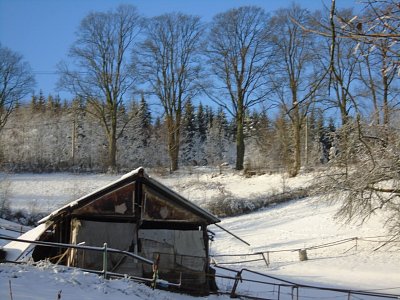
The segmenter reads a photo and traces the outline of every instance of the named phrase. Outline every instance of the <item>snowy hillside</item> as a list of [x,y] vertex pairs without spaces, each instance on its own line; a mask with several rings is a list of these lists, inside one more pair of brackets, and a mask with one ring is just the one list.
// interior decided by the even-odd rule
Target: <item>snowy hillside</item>
[[[226,253],[245,253],[270,252],[270,264],[268,268],[263,260],[245,264],[252,269],[256,269],[265,273],[299,283],[326,285],[351,289],[374,290],[384,290],[389,293],[400,293],[400,245],[389,244],[381,249],[374,251],[385,239],[386,234],[379,217],[373,218],[361,226],[337,223],[333,218],[336,208],[321,202],[316,197],[290,202],[250,214],[237,217],[224,219],[222,225],[232,231],[250,244],[250,247],[217,229],[216,241],[212,245],[213,254]],[[307,249],[308,261],[299,261],[298,249]],[[261,258],[256,256],[243,257],[236,258],[229,257],[229,261]],[[339,242],[354,237],[358,237],[357,247],[355,239],[342,244]],[[215,259],[226,260],[226,256]],[[308,249],[314,247],[318,249]]]
[[[170,176],[166,175],[162,176],[150,170],[146,170],[150,175],[181,194],[188,199],[199,205],[203,204],[223,192],[230,193],[237,198],[250,198],[254,199],[301,187],[305,187],[311,183],[312,175],[306,174],[293,178],[278,174],[257,176],[246,178],[231,170],[224,170],[221,175],[219,170],[212,170],[208,168],[197,168],[190,171],[181,171]],[[42,174],[31,174],[2,174],[1,178],[10,183],[10,202],[12,210],[23,208],[32,211],[42,211],[49,212],[65,204],[118,179],[121,175],[89,174],[77,175],[68,173]]]
[[[214,225],[209,227],[215,234],[215,238],[211,245],[211,251],[217,263],[235,263],[223,266],[239,270],[244,267],[296,283],[348,289],[382,292],[400,295],[400,245],[396,243],[383,244],[388,238],[380,216],[375,216],[362,225],[339,223],[333,218],[337,208],[316,197],[310,197],[268,207],[253,213],[236,217],[224,218],[221,225],[250,244],[249,246]],[[10,280],[14,299],[55,299],[58,292],[62,290],[62,299],[161,299],[192,299],[192,297],[164,292],[158,290],[154,291],[144,286],[124,280],[105,281],[94,275],[64,268],[59,268],[43,263],[38,269],[31,266],[14,266],[6,264],[0,265],[0,299],[9,299],[9,288]],[[223,191],[239,198],[260,198],[292,188],[305,187],[311,183],[312,175],[308,173],[292,180],[280,175],[265,175],[246,178],[232,172],[226,172],[222,175],[200,170],[196,173],[156,178],[198,204],[209,201]],[[60,206],[66,202],[91,191],[118,178],[120,176],[97,175],[45,174],[41,175],[23,174],[7,175],[10,182],[11,208],[32,207],[33,202],[35,209],[49,210]],[[218,279],[218,285],[221,290],[231,291],[233,281]],[[259,297],[266,297],[264,290],[254,292],[255,288],[244,284],[239,285],[239,291],[251,290]],[[308,261],[299,261],[299,249],[307,249]],[[211,296],[207,299],[228,299],[228,296]],[[261,251],[269,260],[269,267],[262,258]],[[241,254],[239,256],[220,256],[225,255]],[[250,262],[242,261],[257,260]]]

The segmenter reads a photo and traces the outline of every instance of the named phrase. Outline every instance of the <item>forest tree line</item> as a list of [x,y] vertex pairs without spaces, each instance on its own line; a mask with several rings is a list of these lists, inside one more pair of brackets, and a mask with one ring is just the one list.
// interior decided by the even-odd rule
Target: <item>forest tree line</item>
[[[303,165],[327,161],[333,137],[326,137],[325,128],[339,126],[342,142],[348,126],[357,119],[360,124],[371,124],[378,129],[390,127],[397,103],[398,82],[395,56],[397,47],[390,38],[379,39],[377,43],[351,36],[353,26],[358,33],[369,34],[386,29],[384,24],[375,24],[371,15],[376,14],[373,4],[390,7],[390,3],[370,1],[355,23],[355,13],[351,8],[311,12],[295,4],[269,14],[260,7],[250,6],[240,7],[218,14],[207,24],[200,17],[179,13],[171,13],[144,19],[133,6],[123,5],[107,12],[92,12],[82,20],[67,60],[59,63],[59,88],[75,95],[75,99],[69,99],[58,109],[48,108],[61,105],[57,96],[33,95],[30,105],[26,104],[27,92],[34,77],[25,62],[8,48],[1,47],[4,60],[2,72],[7,74],[7,63],[21,66],[13,72],[20,76],[15,81],[20,94],[2,95],[2,158],[4,163],[15,165],[15,169],[52,169],[119,170],[142,164],[168,166],[172,172],[182,164],[215,164],[229,161],[239,171],[247,162],[262,167],[283,168],[295,177]],[[161,114],[152,116],[145,98],[157,99],[162,108]],[[209,116],[207,120],[188,121],[190,113],[201,115],[204,109]],[[334,32],[347,27],[346,38],[335,38]],[[215,103],[218,108],[200,105],[202,98]],[[20,127],[26,122],[27,132],[21,133]],[[140,121],[140,114],[146,115],[148,119]],[[394,29],[396,20],[389,20],[392,24]],[[4,76],[6,86],[8,76]]]
[[[5,169],[16,172],[46,172],[65,171],[88,172],[107,172],[107,139],[98,120],[89,114],[90,107],[85,107],[84,102],[77,99],[71,102],[62,101],[59,97],[40,93],[32,96],[30,102],[16,107],[2,131],[1,159]],[[217,167],[223,164],[235,165],[235,124],[222,109],[200,103],[196,106],[189,101],[184,106],[181,132],[180,161],[183,166],[208,166]],[[118,117],[129,121],[118,141],[118,165],[120,171],[128,171],[141,166],[164,169],[169,167],[165,120],[160,116],[153,115],[144,96],[138,100],[132,100],[128,105],[121,107]],[[248,152],[245,160],[248,168],[271,172],[287,171],[287,162],[290,155],[290,124],[284,113],[279,113],[273,118],[268,117],[267,111],[254,111],[246,116],[244,133]],[[307,121],[308,137],[301,140],[309,142],[302,145],[307,151],[307,167],[314,167],[329,160],[329,150],[332,145],[335,128],[332,118],[328,127],[324,125],[326,119],[316,110]]]

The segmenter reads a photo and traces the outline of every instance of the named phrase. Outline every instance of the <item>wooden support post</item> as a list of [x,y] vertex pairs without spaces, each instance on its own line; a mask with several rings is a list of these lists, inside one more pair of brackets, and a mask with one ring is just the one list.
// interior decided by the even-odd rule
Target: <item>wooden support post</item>
[[[298,286],[292,286],[291,292],[292,300],[296,300],[300,299],[298,297]],[[295,295],[294,290],[296,290],[296,294]]]
[[107,243],[104,243],[103,248],[104,248],[103,257],[103,276],[105,280],[107,277],[107,270],[108,266],[107,257]]
[[217,224],[212,224],[223,230],[229,234],[233,236],[237,239],[249,246],[250,246],[250,244],[239,237],[226,229],[221,226]]
[[300,261],[304,261],[308,260],[307,252],[306,249],[299,249],[299,257]]
[[156,260],[155,260],[153,265],[152,267],[153,273],[153,277],[151,286],[153,290],[156,288],[157,284],[158,276],[158,272],[160,260],[160,254],[157,254]]
[[235,277],[235,281],[230,295],[230,298],[237,298],[236,291],[239,281],[239,280],[242,281],[241,275],[242,271],[242,270],[238,272]]
[[9,287],[10,299],[13,300],[13,297],[11,284],[11,280],[9,280]]
[[6,259],[7,254],[5,250],[1,248],[0,249],[0,262],[1,262]]
[[263,258],[263,259],[265,262],[267,266],[268,268],[269,266],[269,252],[267,252],[267,258],[266,258],[264,253],[262,251],[261,254]]

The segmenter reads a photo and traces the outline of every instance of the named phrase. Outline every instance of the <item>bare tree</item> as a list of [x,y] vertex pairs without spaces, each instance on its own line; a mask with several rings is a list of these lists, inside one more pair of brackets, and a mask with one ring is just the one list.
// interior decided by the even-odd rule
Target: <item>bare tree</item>
[[[398,93],[394,86],[397,78],[398,66],[398,55],[400,54],[397,43],[397,38],[388,37],[376,39],[368,38],[362,39],[356,38],[357,45],[356,52],[360,53],[362,60],[360,64],[360,78],[367,90],[369,95],[371,95],[374,109],[373,114],[375,123],[385,126],[389,125],[391,108],[399,104],[396,100]],[[383,11],[377,11],[373,3],[369,3],[368,8],[363,16],[359,17],[365,22],[364,29],[370,34],[376,34],[388,32],[391,27],[390,32],[399,34],[397,27],[399,21],[397,17],[391,14],[391,6],[387,7],[386,14],[390,14],[383,23],[381,21],[377,22],[377,19],[382,20],[386,18],[382,15]],[[357,31],[362,32],[364,27],[360,24]]]
[[135,54],[139,59],[141,63],[140,73],[148,88],[150,93],[155,95],[159,100],[163,108],[165,116],[168,134],[168,150],[170,161],[170,170],[173,171],[177,170],[179,165],[178,161],[179,157],[183,109],[187,101],[191,100],[196,97],[200,90],[199,80],[201,79],[200,70],[200,53],[203,28],[199,17],[177,13],[172,13],[155,17],[151,19],[146,23],[145,40]]
[[271,27],[274,33],[271,37],[271,42],[273,46],[275,55],[273,72],[270,77],[274,87],[274,93],[280,101],[280,104],[289,117],[292,129],[292,154],[291,165],[289,171],[291,177],[296,176],[300,170],[301,164],[301,131],[310,105],[315,97],[316,91],[321,85],[323,81],[324,75],[323,71],[315,68],[317,58],[315,45],[316,41],[315,37],[301,29],[295,22],[304,24],[310,22],[310,15],[308,11],[293,4],[291,8],[278,10],[271,20]]
[[236,132],[236,169],[240,171],[243,167],[245,153],[244,132],[245,115],[249,108],[265,101],[269,92],[268,87],[267,71],[271,62],[271,50],[268,39],[268,16],[262,8],[249,6],[229,10],[224,13],[217,14],[213,19],[208,39],[207,54],[209,60],[212,82],[212,88],[208,90],[209,97],[229,112],[235,118]]
[[141,28],[141,19],[138,14],[135,7],[127,5],[121,5],[115,11],[91,13],[83,19],[77,33],[77,40],[70,49],[69,56],[75,60],[77,65],[75,70],[70,69],[64,62],[59,67],[61,73],[60,86],[88,102],[89,112],[97,118],[102,125],[106,133],[108,141],[108,169],[115,172],[116,167],[117,139],[121,136],[126,124],[118,124],[122,121],[118,117],[118,112],[124,102],[127,92],[132,89],[136,81],[136,73],[130,60],[130,50],[133,46]]
[[330,163],[330,167],[318,180],[319,192],[335,201],[340,201],[341,206],[336,216],[349,222],[357,220],[363,222],[379,211],[383,214],[386,226],[391,234],[400,238],[400,179],[399,175],[400,165],[399,140],[398,130],[392,130],[384,135],[389,137],[388,141],[380,137],[375,128],[358,118],[347,123],[346,128],[342,127],[338,132],[346,131],[348,138],[344,147],[339,139],[338,147],[340,151]]
[[15,108],[19,101],[32,92],[35,82],[33,74],[29,64],[23,60],[23,57],[19,54],[14,52],[10,49],[0,44],[0,131],[6,124],[9,116]]
[[[318,185],[324,194],[336,198],[338,191],[342,192],[341,199],[342,206],[337,215],[350,221],[360,218],[364,221],[380,210],[384,214],[385,220],[391,234],[400,240],[400,168],[399,137],[398,133],[399,123],[396,118],[388,118],[390,109],[384,105],[384,113],[385,135],[374,123],[370,125],[360,116],[343,126],[339,132],[339,153],[331,163],[331,167],[321,179]],[[382,70],[386,75],[390,75],[393,69],[397,68],[398,60],[399,21],[397,1],[390,1],[370,0],[365,3],[373,14],[365,16],[355,16],[350,19],[345,19],[338,16],[335,6],[335,0],[332,0],[330,19],[331,57],[330,69],[333,77],[337,78],[339,69],[335,63],[337,39],[352,39],[367,46],[368,56],[379,48]],[[391,77],[383,78],[383,94],[385,99],[385,93],[389,93],[389,81]],[[349,136],[345,145],[341,145],[340,134],[344,130]],[[398,115],[393,110],[389,114]],[[370,86],[371,90],[376,86]]]
[[[354,86],[359,82],[356,82],[357,76],[357,68],[359,65],[359,54],[355,53],[356,41],[349,39],[337,39],[335,42],[335,52],[333,56],[330,57],[334,59],[335,70],[334,75],[331,77],[330,88],[333,93],[331,93],[330,106],[338,109],[340,113],[342,127],[345,126],[349,120],[351,112],[358,112],[357,94],[356,96]],[[342,17],[351,16],[352,12],[347,10],[339,12]],[[330,64],[329,59],[325,65],[326,70],[329,71]],[[327,49],[326,53],[328,54],[330,50],[329,45],[325,48]]]

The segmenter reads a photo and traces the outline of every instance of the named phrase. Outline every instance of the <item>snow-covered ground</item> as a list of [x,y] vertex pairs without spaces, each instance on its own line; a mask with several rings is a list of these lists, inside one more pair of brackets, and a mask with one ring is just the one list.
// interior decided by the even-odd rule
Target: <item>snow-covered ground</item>
[[[17,266],[8,264],[0,264],[0,299],[11,299],[10,294],[10,285],[13,299],[18,300],[33,300],[56,299],[61,290],[61,299],[104,300],[108,299],[129,300],[157,299],[162,300],[170,300],[175,299],[184,300],[197,299],[186,295],[180,295],[175,293],[158,290],[153,290],[149,287],[126,279],[112,280],[105,280],[97,275],[81,271],[77,269],[72,270],[65,267],[56,267],[44,262],[35,267],[28,265]],[[212,296],[207,299],[229,299]]]
[[[216,240],[212,245],[213,254],[228,253],[246,253],[269,252],[270,264],[268,268],[263,260],[243,264],[252,269],[256,269],[265,273],[297,283],[324,285],[339,288],[382,291],[400,294],[400,244],[389,244],[374,252],[387,238],[387,234],[382,225],[380,217],[374,217],[361,226],[354,224],[347,225],[336,222],[333,217],[337,207],[320,202],[318,198],[308,198],[270,207],[257,212],[237,217],[223,219],[222,225],[239,236],[252,246],[248,246],[218,229],[216,229]],[[258,258],[262,256],[243,256],[241,257],[216,257],[217,261],[222,259],[230,262]],[[298,249],[315,248],[307,250],[308,261],[300,261]],[[360,239],[356,240],[350,240],[341,244],[334,243],[356,237]]]
[[[189,170],[185,170],[169,176],[162,176],[149,170],[145,170],[149,175],[178,192],[188,199],[200,205],[210,200],[223,192],[228,192],[239,198],[258,198],[300,187],[310,185],[312,178],[312,174],[305,174],[295,178],[288,178],[279,174],[255,176],[250,178],[245,178],[239,173],[226,169],[221,172],[207,168],[196,168]],[[0,178],[9,182],[10,190],[10,203],[12,209],[26,209],[30,211],[41,211],[50,212],[65,204],[120,178],[121,175],[95,174],[80,174],[80,175],[65,173],[43,174],[0,174]]]
[[[214,225],[209,228],[217,235],[211,245],[211,251],[217,263],[236,262],[257,259],[258,261],[228,265],[231,268],[240,269],[245,267],[296,283],[346,289],[375,291],[400,295],[400,243],[390,243],[375,251],[380,246],[388,239],[383,223],[382,216],[376,215],[363,224],[345,224],[335,221],[334,215],[338,207],[316,197],[310,197],[273,206],[245,215],[223,219],[221,225],[250,244],[245,244]],[[192,297],[159,291],[154,291],[145,286],[125,280],[105,281],[97,276],[80,271],[57,267],[44,263],[38,268],[31,266],[15,266],[7,264],[0,265],[0,299],[10,299],[10,281],[13,299],[56,299],[57,293],[61,290],[62,299],[192,299]],[[305,187],[311,183],[312,174],[304,174],[296,178],[289,179],[281,175],[264,175],[245,178],[239,174],[226,170],[221,174],[203,169],[195,169],[182,175],[164,176],[148,173],[194,202],[200,204],[209,201],[220,193],[230,193],[235,197],[257,199],[292,188]],[[106,175],[41,174],[12,174],[6,176],[10,184],[10,201],[12,209],[21,208],[49,211],[115,180],[120,176]],[[239,284],[239,292],[252,292],[254,296],[269,297],[263,288],[245,282]],[[233,281],[221,279],[217,283],[222,290],[232,288]],[[308,261],[299,261],[298,249],[307,249]],[[259,276],[245,272],[242,276],[259,280]],[[267,267],[260,253],[269,256],[270,263]],[[312,294],[317,299],[325,299],[327,294]],[[210,296],[206,299],[227,299],[227,296]],[[241,254],[241,256],[220,257],[221,254]],[[351,299],[374,299],[358,295]],[[18,227],[11,235],[18,235]],[[225,274],[233,275],[233,273],[217,270]]]

